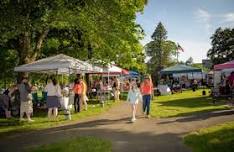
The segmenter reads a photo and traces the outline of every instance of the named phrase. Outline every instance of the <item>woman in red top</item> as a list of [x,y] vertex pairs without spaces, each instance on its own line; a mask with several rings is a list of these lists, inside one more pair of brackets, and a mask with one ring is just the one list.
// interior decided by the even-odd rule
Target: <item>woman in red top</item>
[[79,79],[75,79],[73,90],[75,94],[74,99],[74,106],[75,112],[80,112],[81,107],[81,103],[80,99],[81,101],[82,88],[82,84],[81,84]]
[[150,103],[151,97],[153,86],[151,81],[150,80],[149,76],[147,76],[141,84],[140,91],[141,89],[141,93],[143,97],[143,111],[145,115],[145,111],[147,116],[149,119],[150,115],[149,116],[150,108]]

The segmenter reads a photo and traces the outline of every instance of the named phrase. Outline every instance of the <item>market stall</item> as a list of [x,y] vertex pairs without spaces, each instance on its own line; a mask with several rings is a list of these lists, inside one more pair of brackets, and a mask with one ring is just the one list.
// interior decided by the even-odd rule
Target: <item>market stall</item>
[[18,66],[13,69],[17,72],[37,73],[54,74],[58,75],[58,74],[62,75],[62,82],[63,80],[63,76],[64,74],[69,75],[75,73],[73,74],[82,73],[82,74],[86,73],[103,72],[103,69],[97,66],[95,66],[84,61],[79,60],[75,58],[63,54],[59,54],[57,55],[37,60],[37,61],[31,63]]
[[14,70],[17,72],[27,72],[44,73],[63,74],[82,73],[88,73],[99,72],[103,72],[103,69],[97,66],[92,65],[88,63],[74,58],[63,54],[58,54],[58,55],[41,59],[36,61],[32,63],[21,65],[15,68]]
[[165,85],[168,85],[171,89],[171,91],[177,92],[181,92],[182,87],[183,88],[190,87],[192,83],[191,80],[196,79],[202,79],[203,77],[202,71],[200,68],[192,67],[187,65],[181,64],[176,64],[176,65],[166,68],[160,71],[161,76],[165,76],[164,77],[165,80],[162,81],[165,81],[160,84],[162,85],[162,83]]
[[230,90],[227,83],[228,78],[234,70],[234,60],[225,63],[214,65],[214,82],[213,95],[216,96],[224,96],[229,97],[231,95]]

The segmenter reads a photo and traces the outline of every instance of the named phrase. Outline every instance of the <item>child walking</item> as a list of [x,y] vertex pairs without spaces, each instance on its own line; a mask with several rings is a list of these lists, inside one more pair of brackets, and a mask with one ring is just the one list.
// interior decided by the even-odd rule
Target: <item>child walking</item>
[[131,105],[132,111],[132,117],[131,121],[134,122],[136,121],[136,116],[137,106],[138,102],[142,100],[142,97],[140,91],[137,86],[136,84],[132,84],[128,93],[127,101],[129,101]]

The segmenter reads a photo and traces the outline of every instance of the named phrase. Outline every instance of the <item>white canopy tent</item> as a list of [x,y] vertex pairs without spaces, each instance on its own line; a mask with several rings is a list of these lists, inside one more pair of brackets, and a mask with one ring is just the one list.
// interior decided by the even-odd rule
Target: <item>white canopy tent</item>
[[63,54],[58,54],[58,55],[42,59],[36,61],[32,63],[28,64],[21,65],[17,67],[16,66],[14,70],[17,72],[26,72],[45,73],[53,73],[62,74],[81,73],[86,73],[103,72],[103,69],[99,67],[92,65],[88,63]]

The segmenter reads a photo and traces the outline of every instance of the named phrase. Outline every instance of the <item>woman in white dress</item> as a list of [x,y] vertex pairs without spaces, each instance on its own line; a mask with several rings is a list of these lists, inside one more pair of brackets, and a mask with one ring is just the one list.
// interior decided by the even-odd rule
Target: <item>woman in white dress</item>
[[142,100],[142,96],[139,89],[136,84],[132,84],[128,93],[127,101],[129,101],[131,105],[132,113],[132,117],[131,121],[134,122],[136,121],[136,116],[137,106],[138,102]]

